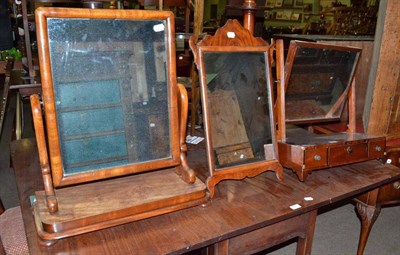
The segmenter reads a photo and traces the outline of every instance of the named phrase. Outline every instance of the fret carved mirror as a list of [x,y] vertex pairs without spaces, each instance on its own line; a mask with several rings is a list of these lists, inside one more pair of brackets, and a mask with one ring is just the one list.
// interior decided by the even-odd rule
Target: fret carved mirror
[[278,162],[272,106],[271,74],[269,54],[270,50],[269,44],[259,38],[253,37],[248,30],[244,28],[235,20],[229,20],[225,26],[217,30],[215,36],[207,36],[196,45],[190,40],[191,47],[194,53],[200,79],[208,162],[208,166],[210,173],[207,184],[212,198],[214,194],[214,186],[223,179],[240,179],[254,176],[268,170],[276,171],[278,178],[282,179],[282,168]]

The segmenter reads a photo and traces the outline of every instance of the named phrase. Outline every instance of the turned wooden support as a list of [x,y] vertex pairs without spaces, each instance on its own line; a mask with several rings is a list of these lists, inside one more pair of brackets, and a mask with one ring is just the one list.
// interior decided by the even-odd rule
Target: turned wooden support
[[255,0],[244,0],[243,7],[244,17],[243,26],[251,32],[251,34],[254,34],[255,13],[256,9],[256,4]]
[[286,128],[285,106],[284,102],[285,102],[285,79],[284,56],[284,43],[282,39],[280,39],[275,42],[276,48],[276,63],[277,85],[277,101],[275,104],[275,115],[278,122],[277,139],[279,141],[286,141]]
[[50,213],[54,213],[58,211],[58,204],[52,183],[53,183],[51,173],[51,169],[50,167],[46,141],[45,138],[44,127],[41,108],[39,96],[35,94],[30,97],[34,125],[37,144],[39,155],[39,159],[45,191],[46,197],[47,206]]

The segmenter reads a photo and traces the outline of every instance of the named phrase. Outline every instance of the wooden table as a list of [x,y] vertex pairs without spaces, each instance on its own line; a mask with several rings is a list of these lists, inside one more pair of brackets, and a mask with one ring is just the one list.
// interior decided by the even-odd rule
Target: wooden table
[[[11,150],[28,242],[31,254],[148,254],[183,253],[215,244],[213,251],[217,254],[221,253],[242,254],[244,250],[253,253],[294,237],[299,237],[298,254],[310,254],[317,209],[340,200],[355,196],[393,181],[400,179],[400,169],[388,164],[384,165],[377,161],[372,161],[313,172],[305,182],[299,182],[296,176],[290,171],[285,171],[283,183],[278,181],[273,172],[267,172],[252,178],[248,178],[242,181],[224,181],[218,184],[214,199],[204,206],[199,206],[111,228],[60,240],[51,247],[43,247],[39,246],[28,198],[36,190],[43,188],[35,142],[32,138],[12,142]],[[189,158],[195,170],[204,170],[205,151],[201,145],[189,147]],[[288,207],[294,204],[302,205],[300,209],[293,210]],[[303,197],[312,197],[313,201],[305,201]]]
[[[360,217],[361,221],[361,230],[358,247],[357,255],[363,255],[368,239],[370,233],[374,224],[380,213],[382,207],[388,206],[399,205],[400,203],[400,181],[395,181],[395,182],[384,185],[380,187],[369,192],[365,193],[361,195],[355,199],[357,212]],[[395,166],[400,167],[400,139],[398,140],[393,140],[389,143],[387,143],[386,151],[390,164]]]

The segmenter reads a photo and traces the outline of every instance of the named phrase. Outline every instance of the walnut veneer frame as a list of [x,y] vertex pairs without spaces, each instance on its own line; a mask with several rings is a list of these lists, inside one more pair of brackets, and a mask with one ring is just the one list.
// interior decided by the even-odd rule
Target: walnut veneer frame
[[[176,83],[175,42],[174,19],[172,12],[159,11],[51,8],[37,8],[36,15],[40,64],[46,133],[41,110],[40,97],[36,95],[31,96],[32,110],[44,186],[44,191],[38,191],[32,200],[37,230],[45,245],[51,244],[54,240],[157,215],[200,204],[206,201],[206,186],[196,178],[186,159],[187,148],[185,143],[188,102],[185,87]],[[84,149],[90,149],[90,156],[101,157],[97,160],[87,160]],[[117,147],[125,156],[114,156]],[[107,153],[112,154],[109,162],[103,163]],[[112,63],[109,70],[103,68],[108,63]],[[89,147],[82,146],[92,142],[95,146]],[[87,119],[98,121],[88,125]],[[122,146],[113,147],[119,141]],[[133,146],[135,154],[129,154]],[[76,28],[75,21],[82,27]],[[99,27],[92,24],[104,24]],[[110,33],[103,32],[111,28]],[[68,62],[72,58],[76,61]]]
[[[196,64],[198,68],[201,86],[201,93],[204,116],[204,122],[206,142],[208,165],[210,175],[207,180],[207,186],[210,193],[210,197],[213,197],[217,183],[225,179],[242,179],[246,177],[252,177],[269,170],[275,171],[278,179],[282,180],[282,167],[278,161],[277,146],[275,137],[274,118],[272,111],[272,97],[271,83],[272,85],[269,55],[271,54],[271,49],[268,43],[260,38],[253,37],[249,31],[241,26],[237,20],[229,20],[225,25],[217,30],[214,36],[207,36],[196,45],[192,37],[190,41],[190,45],[194,53]],[[263,160],[258,160],[254,162],[248,162],[236,164],[225,164],[217,170],[215,160],[217,156],[215,154],[217,150],[213,144],[213,132],[211,131],[217,123],[211,123],[212,113],[210,106],[210,96],[208,93],[209,88],[207,82],[205,60],[205,54],[244,54],[240,56],[246,57],[245,54],[260,54],[264,62],[264,67],[257,66],[251,67],[255,69],[259,68],[264,69],[266,75],[264,83],[267,96],[266,107],[262,109],[269,112],[269,123],[271,124],[268,131],[272,136],[270,144],[264,144]],[[228,109],[227,115],[234,115],[241,110],[234,105],[238,103],[234,93],[229,95],[229,93],[224,95],[220,94],[215,96],[215,101],[220,101],[220,105],[226,105],[230,103],[224,99],[233,100],[232,109]],[[238,145],[236,151],[230,151],[236,155],[241,153],[247,149]],[[235,134],[230,133],[225,139],[229,141],[235,140]],[[237,120],[240,126],[244,126],[240,116]],[[224,65],[230,66],[231,62],[225,61]],[[222,127],[221,134],[228,130]],[[222,157],[217,160],[227,160]],[[238,99],[241,96],[237,95]],[[226,148],[225,146],[221,151]]]
[[170,107],[169,111],[170,117],[171,153],[171,157],[169,158],[134,164],[127,166],[119,167],[91,172],[80,173],[71,175],[65,175],[63,170],[63,160],[60,149],[59,127],[56,118],[56,114],[52,73],[49,45],[49,37],[47,29],[47,20],[50,18],[63,18],[72,19],[76,18],[105,19],[122,19],[165,20],[166,24],[166,35],[167,59],[169,68],[168,83],[173,85],[176,81],[175,60],[174,51],[175,47],[174,26],[173,14],[169,12],[116,12],[103,10],[70,9],[54,8],[45,8],[37,10],[36,21],[37,24],[41,78],[47,130],[52,178],[54,187],[58,187],[85,182],[151,170],[179,165],[181,161],[180,156],[181,148],[180,150],[177,103],[177,86],[170,86],[168,92]]

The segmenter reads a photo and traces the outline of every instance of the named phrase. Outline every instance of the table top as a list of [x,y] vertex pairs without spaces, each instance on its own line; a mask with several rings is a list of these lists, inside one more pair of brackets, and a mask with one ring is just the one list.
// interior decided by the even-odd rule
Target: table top
[[[390,182],[400,179],[400,169],[387,164],[383,164],[378,161],[371,161],[312,172],[305,182],[300,182],[290,170],[285,170],[283,183],[277,180],[274,173],[269,171],[252,178],[248,178],[240,181],[234,180],[225,180],[218,184],[215,197],[205,205],[186,209],[98,231],[60,240],[51,247],[39,246],[28,197],[36,190],[44,189],[40,174],[36,144],[35,139],[22,139],[11,144],[11,152],[28,242],[31,254],[150,254],[182,253],[206,246],[304,213],[341,200],[352,197]],[[189,161],[194,169],[201,172],[200,176],[206,176],[204,145],[189,146]],[[288,207],[294,204],[302,205],[300,209],[293,210]],[[313,201],[305,201],[303,197],[312,197]]]

